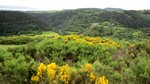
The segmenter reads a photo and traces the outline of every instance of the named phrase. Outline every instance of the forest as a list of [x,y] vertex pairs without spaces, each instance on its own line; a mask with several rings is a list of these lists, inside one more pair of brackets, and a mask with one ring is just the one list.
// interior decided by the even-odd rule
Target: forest
[[0,11],[0,84],[11,84],[9,83],[18,84],[150,84],[150,31],[150,10],[141,10],[137,11],[133,10],[106,10],[94,8],[84,8],[80,9],[73,10],[51,11]]

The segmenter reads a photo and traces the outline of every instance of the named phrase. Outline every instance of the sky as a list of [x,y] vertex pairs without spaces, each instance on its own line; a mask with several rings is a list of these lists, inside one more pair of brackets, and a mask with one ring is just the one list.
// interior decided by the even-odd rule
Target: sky
[[31,10],[58,10],[69,9],[86,8],[105,8],[107,7],[120,8],[128,10],[137,10],[150,9],[150,0],[0,0],[0,10],[24,10],[22,11]]

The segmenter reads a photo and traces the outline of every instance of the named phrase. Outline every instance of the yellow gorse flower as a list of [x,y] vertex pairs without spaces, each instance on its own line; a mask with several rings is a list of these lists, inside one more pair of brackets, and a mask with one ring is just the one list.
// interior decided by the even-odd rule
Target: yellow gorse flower
[[46,65],[45,65],[42,63],[41,62],[39,68],[38,66],[38,71],[37,76],[42,78],[42,74],[46,69]]
[[37,76],[33,76],[32,75],[31,80],[37,82],[39,81],[39,77]]
[[92,73],[90,73],[90,77],[89,75],[91,81],[95,80],[96,78],[96,76]]
[[54,63],[50,63],[52,64],[47,65],[47,73],[49,80],[53,80],[55,78],[57,65]]
[[47,65],[47,69],[51,69],[55,70],[57,67],[56,63],[52,63]]
[[[56,82],[54,83],[62,82],[64,84],[68,84],[73,81],[76,79],[72,79],[72,74],[80,75],[80,71],[78,74],[78,71],[75,71],[78,69],[72,70],[68,64],[64,65],[61,67],[58,66],[54,63],[48,64],[47,66],[42,63],[41,62],[38,68],[38,71],[36,75],[31,77],[31,80],[37,83],[41,81],[45,81],[46,79],[49,83],[53,83]],[[82,72],[89,72],[85,74],[88,74],[85,76],[90,78],[90,82],[93,83],[95,82],[95,84],[108,84],[108,80],[104,77],[106,76],[98,77],[95,75],[94,74],[94,70],[92,70],[92,64],[88,64],[90,63],[86,64]]]
[[62,35],[61,40],[62,38],[65,43],[71,41],[69,40],[74,40],[76,44],[83,44],[81,43],[86,44],[91,46],[93,44],[99,44],[99,45],[107,47],[114,46],[118,48],[122,47],[117,43],[112,41],[113,40],[107,39],[103,39],[99,37],[94,37],[96,38],[87,36],[79,35],[74,35],[76,34],[72,35],[69,35],[63,36]]
[[92,64],[89,64],[89,63],[85,65],[85,71],[88,72],[92,72]]
[[68,64],[65,65],[60,68],[60,72],[59,73],[58,78],[66,84],[68,84],[70,79],[70,66],[69,68]]
[[47,70],[47,73],[49,80],[53,80],[55,76],[56,72],[56,71],[52,69],[48,69],[50,70]]
[[104,77],[106,76],[102,76],[102,77],[97,78],[95,84],[108,84],[108,80]]

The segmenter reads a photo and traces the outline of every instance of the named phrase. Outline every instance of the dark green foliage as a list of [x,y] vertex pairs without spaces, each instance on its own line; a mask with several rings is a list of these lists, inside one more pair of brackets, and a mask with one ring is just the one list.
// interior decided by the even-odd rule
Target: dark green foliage
[[146,61],[145,57],[143,58],[144,57],[139,57],[135,59],[131,64],[131,69],[132,69],[134,73],[137,78],[137,80],[141,80],[140,83],[144,83],[143,82],[146,84],[150,83],[150,65],[149,64],[150,60],[149,57]]
[[1,32],[0,30],[0,35],[12,35],[17,34],[21,31],[35,31],[44,30],[48,30],[46,29],[48,26],[37,18],[34,17],[29,14],[25,13],[25,12],[9,11],[0,11],[0,28]]
[[21,37],[17,37],[13,36],[15,37],[0,37],[0,44],[6,45],[10,45],[14,44],[15,45],[19,45],[26,44],[31,42],[35,42],[35,43],[40,41],[43,39],[41,38],[35,38],[27,37],[23,37],[19,36]]
[[105,21],[113,20],[119,22],[120,24],[126,26],[124,27],[135,28],[145,28],[150,27],[149,22],[150,24],[150,18],[146,18],[146,17],[150,17],[144,14],[142,13],[144,12],[129,10],[131,11],[123,11],[123,13],[119,12],[113,11],[110,12],[110,11],[102,13],[103,14],[100,14],[101,19]]
[[[60,34],[69,34],[69,32],[80,33],[80,34],[85,32],[89,30],[86,30],[91,27],[91,24],[96,23],[100,23],[100,24],[106,21],[114,24],[114,26],[119,25],[130,28],[135,29],[139,29],[148,28],[149,30],[150,24],[150,16],[147,14],[145,14],[146,10],[145,12],[141,11],[132,11],[134,10],[126,11],[122,10],[118,11],[109,11],[98,9],[79,9],[75,10],[67,10],[50,13],[49,12],[37,13],[32,13],[32,15],[38,18],[39,18],[48,25],[54,31],[58,32]],[[144,32],[146,32],[145,30]]]
[[[36,66],[37,63],[31,58],[29,59],[30,58],[26,56],[25,57],[21,51],[20,53],[21,49],[22,48],[16,48],[17,51],[13,52],[15,51],[11,51],[14,49],[7,51],[1,50],[0,53],[0,61],[1,65],[0,70],[1,73],[0,74],[1,74],[0,79],[0,83],[4,84],[5,83],[29,83],[30,79],[33,74],[34,70],[37,70],[33,67]],[[12,52],[9,52],[10,51]]]

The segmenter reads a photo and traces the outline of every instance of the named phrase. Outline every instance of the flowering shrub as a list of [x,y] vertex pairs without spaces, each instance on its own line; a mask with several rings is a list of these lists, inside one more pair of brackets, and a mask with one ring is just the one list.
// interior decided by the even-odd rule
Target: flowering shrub
[[40,81],[40,79],[43,79],[43,75],[46,70],[47,66],[46,68],[46,65],[42,64],[44,63],[41,63],[38,68],[38,71],[36,76],[32,76],[31,80],[35,81],[36,82]]
[[57,80],[62,82],[66,84],[68,84],[69,80],[70,80],[70,76],[69,72],[70,68],[67,63],[66,65],[65,65],[61,67],[58,66],[54,63],[48,64],[47,66],[42,63],[41,62],[38,68],[38,70],[36,76],[32,76],[31,79],[32,81],[37,82],[44,81],[48,80],[48,82],[53,82],[51,81]]
[[122,47],[117,43],[112,41],[113,40],[107,39],[103,39],[99,37],[94,38],[94,37],[85,36],[81,35],[67,35],[65,36],[60,36],[57,38],[61,39],[65,40],[63,41],[67,43],[68,42],[71,40],[72,40],[76,41],[74,42],[78,44],[83,43],[90,45],[97,44],[104,46],[110,47],[108,46],[114,46],[118,48]]
[[49,80],[50,81],[54,79],[55,78],[57,65],[54,63],[50,63],[52,64],[47,65],[47,73]]
[[102,77],[97,78],[95,84],[108,84],[108,80],[104,77],[106,76],[102,76]]
[[60,68],[59,73],[57,77],[59,79],[65,83],[66,84],[68,84],[70,79],[70,66],[69,68],[68,64],[65,65],[61,67]]
[[85,71],[88,72],[92,72],[92,64],[86,64],[85,67]]
[[[56,81],[60,83],[67,84],[71,83],[73,80],[74,82],[76,77],[70,77],[73,75],[77,72],[79,72],[75,75],[83,75],[80,73],[86,73],[86,77],[85,75],[86,78],[83,78],[85,79],[87,78],[87,80],[85,80],[83,81],[88,81],[89,78],[90,79],[89,83],[91,83],[95,82],[95,84],[108,84],[108,80],[104,77],[106,76],[99,77],[93,74],[92,64],[86,64],[84,69],[79,71],[71,71],[70,67],[71,68],[68,64],[61,66],[63,67],[58,66],[54,63],[48,64],[47,66],[42,63],[41,63],[38,68],[37,74],[36,76],[32,76],[31,79],[32,81],[37,83],[43,81],[47,81],[47,79],[49,83],[53,83],[53,81]],[[47,75],[44,75],[45,74]]]

